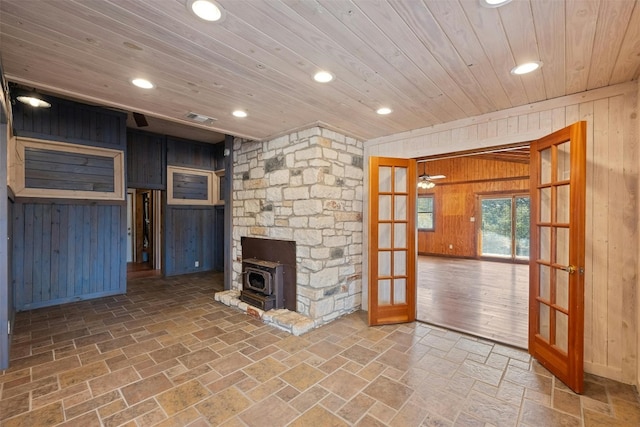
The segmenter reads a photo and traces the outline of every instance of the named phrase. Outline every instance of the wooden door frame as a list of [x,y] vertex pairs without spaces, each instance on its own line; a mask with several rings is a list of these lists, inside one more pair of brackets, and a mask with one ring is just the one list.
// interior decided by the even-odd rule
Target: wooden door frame
[[[126,194],[127,200],[126,206],[127,210],[127,229],[129,226],[129,215],[131,218],[131,231],[127,230],[127,233],[131,232],[131,237],[130,248],[127,248],[127,250],[131,250],[131,261],[126,261],[129,263],[136,263],[136,234],[136,189],[132,188],[127,188]],[[131,197],[131,206],[130,206],[128,198]],[[129,239],[127,236],[127,244],[129,247]],[[131,211],[128,209],[131,208]]]

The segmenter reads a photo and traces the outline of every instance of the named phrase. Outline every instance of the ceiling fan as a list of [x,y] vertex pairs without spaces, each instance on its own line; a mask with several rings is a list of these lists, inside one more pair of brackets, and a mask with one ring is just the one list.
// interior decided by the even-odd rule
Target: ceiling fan
[[446,175],[430,175],[426,174],[425,168],[423,165],[423,173],[419,176],[418,180],[418,184],[417,184],[419,189],[432,189],[436,184],[432,181],[439,179],[446,178]]

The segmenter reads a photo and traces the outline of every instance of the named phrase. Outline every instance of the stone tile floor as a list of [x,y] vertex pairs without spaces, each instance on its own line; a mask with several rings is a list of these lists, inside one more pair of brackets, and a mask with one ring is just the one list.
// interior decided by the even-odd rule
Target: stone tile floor
[[135,279],[129,282],[129,294],[18,313],[12,351],[12,367],[0,374],[0,425],[5,426],[211,426],[384,426],[640,426],[640,405],[636,388],[587,374],[585,395],[575,395],[523,351],[420,323],[367,328],[365,312],[353,313],[297,338],[213,300],[214,290],[221,289],[222,275],[201,274],[174,278]]

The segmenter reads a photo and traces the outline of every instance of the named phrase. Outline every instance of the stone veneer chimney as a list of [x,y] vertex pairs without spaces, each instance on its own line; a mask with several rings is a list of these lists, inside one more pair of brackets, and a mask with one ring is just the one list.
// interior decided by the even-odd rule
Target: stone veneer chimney
[[317,326],[360,308],[362,292],[363,190],[363,142],[319,127],[314,127],[265,142],[256,142],[237,139],[234,143],[233,210],[233,287],[241,290],[241,236],[290,240],[296,241],[297,280],[297,311],[313,320]]

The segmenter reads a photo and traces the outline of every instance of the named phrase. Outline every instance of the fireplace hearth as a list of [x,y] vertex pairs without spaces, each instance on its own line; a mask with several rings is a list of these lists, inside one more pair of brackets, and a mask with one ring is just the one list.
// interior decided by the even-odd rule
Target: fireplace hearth
[[253,258],[242,261],[243,287],[240,297],[240,300],[254,306],[266,311],[273,309],[277,309],[284,308],[283,275],[284,266],[280,263],[262,260]]

